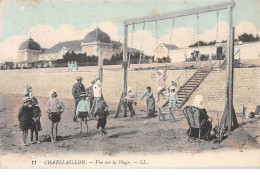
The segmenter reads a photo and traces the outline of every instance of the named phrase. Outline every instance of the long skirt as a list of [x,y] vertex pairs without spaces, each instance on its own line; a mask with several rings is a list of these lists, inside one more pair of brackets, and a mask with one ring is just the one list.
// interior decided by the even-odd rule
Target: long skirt
[[155,117],[155,102],[154,98],[149,98],[146,100],[147,108],[147,116],[150,117]]

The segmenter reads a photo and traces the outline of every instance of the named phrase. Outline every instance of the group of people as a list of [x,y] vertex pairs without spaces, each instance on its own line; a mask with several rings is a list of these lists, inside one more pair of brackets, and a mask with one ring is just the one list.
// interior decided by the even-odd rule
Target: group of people
[[[86,131],[88,134],[88,129],[87,118],[92,118],[97,119],[97,129],[99,130],[102,140],[107,133],[105,129],[107,116],[109,115],[108,106],[104,100],[101,91],[101,80],[97,79],[93,81],[90,87],[86,89],[82,83],[82,77],[77,77],[77,83],[73,85],[72,92],[75,102],[75,109],[73,119],[74,122],[78,122],[78,118],[79,120],[80,128],[79,133],[82,133],[83,129],[82,123],[85,123],[86,127]],[[22,144],[26,146],[29,145],[27,141],[28,133],[30,129],[31,132],[31,143],[40,143],[38,135],[38,132],[42,130],[40,119],[42,115],[41,109],[39,107],[37,98],[33,96],[32,91],[32,87],[27,85],[24,90],[23,104],[20,109],[18,114],[19,126],[22,133]],[[45,112],[47,113],[48,119],[52,122],[51,129],[51,141],[56,143],[57,139],[58,129],[58,124],[61,119],[61,114],[64,112],[65,108],[63,101],[60,98],[59,100],[56,89],[49,92],[49,99],[45,107]],[[34,139],[34,132],[35,134],[35,142]]]
[[70,61],[72,62],[68,62],[68,69],[69,73],[71,71],[77,71],[78,70],[78,66],[77,61]]
[[101,136],[101,139],[103,139],[107,132],[105,131],[106,119],[109,114],[108,107],[108,106],[105,101],[102,94],[102,85],[100,79],[98,78],[92,81],[90,86],[87,89],[82,83],[83,78],[82,77],[78,77],[76,78],[77,82],[73,85],[72,90],[72,94],[74,98],[75,105],[75,109],[73,119],[74,122],[78,122],[78,119],[80,119],[80,134],[82,131],[82,123],[84,122],[86,126],[88,133],[87,117],[98,120],[97,127],[97,128],[100,132]]

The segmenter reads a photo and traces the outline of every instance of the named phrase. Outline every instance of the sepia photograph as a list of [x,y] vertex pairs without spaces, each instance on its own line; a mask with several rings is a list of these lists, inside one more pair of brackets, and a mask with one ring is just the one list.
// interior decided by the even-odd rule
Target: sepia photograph
[[260,169],[260,0],[254,0],[40,0],[0,0],[0,169],[69,169],[150,169],[167,168],[176,169],[207,168],[226,169]]

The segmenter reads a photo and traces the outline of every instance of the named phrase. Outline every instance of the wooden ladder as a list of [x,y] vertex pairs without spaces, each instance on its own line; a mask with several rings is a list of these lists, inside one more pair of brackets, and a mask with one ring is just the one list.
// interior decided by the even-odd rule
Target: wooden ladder
[[[201,83],[207,76],[211,71],[212,69],[212,67],[208,67],[210,68],[201,68],[196,71],[184,85],[180,87],[179,91],[177,92],[178,96],[177,107],[180,108],[187,102],[191,95],[197,88]],[[168,109],[168,105],[169,101],[168,100],[158,109],[159,113],[162,111],[166,111],[165,108],[167,107]]]

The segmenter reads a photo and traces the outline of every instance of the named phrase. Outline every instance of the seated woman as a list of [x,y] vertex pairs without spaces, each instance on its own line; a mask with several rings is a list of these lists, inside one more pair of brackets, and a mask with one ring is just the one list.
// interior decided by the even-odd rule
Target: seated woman
[[204,128],[206,133],[210,133],[210,132],[212,128],[212,119],[209,117],[205,108],[202,104],[204,98],[203,96],[199,94],[200,95],[196,95],[193,102],[193,106],[197,107],[199,109],[200,113],[200,118],[202,122],[201,124],[203,128]]

